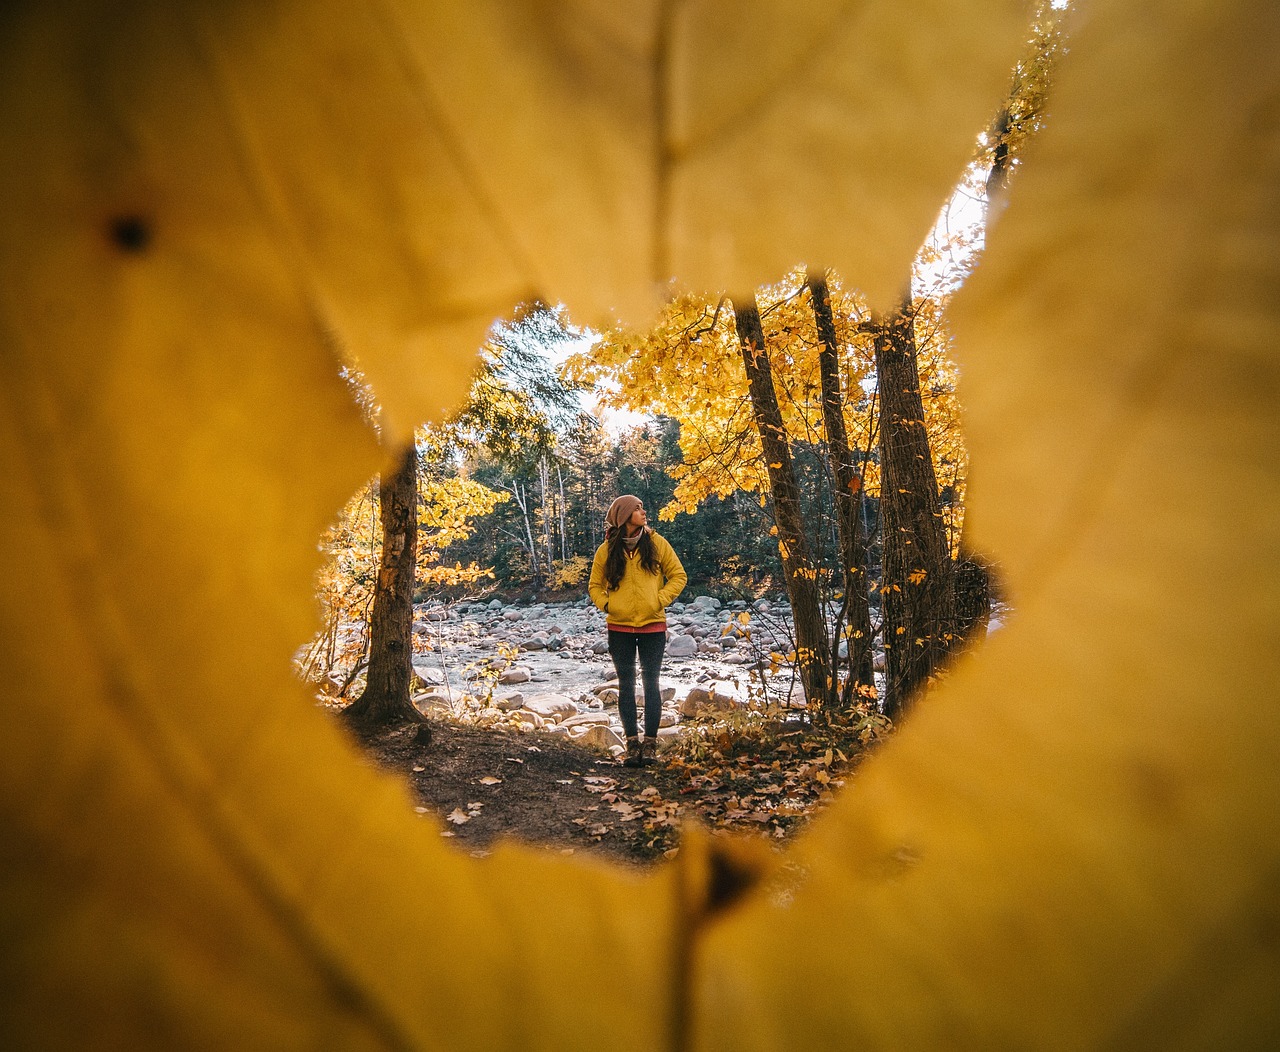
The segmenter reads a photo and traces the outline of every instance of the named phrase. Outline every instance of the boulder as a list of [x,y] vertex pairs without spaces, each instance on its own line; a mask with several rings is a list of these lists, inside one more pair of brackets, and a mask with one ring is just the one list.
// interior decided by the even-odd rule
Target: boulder
[[541,714],[526,708],[522,708],[514,711],[513,715],[517,718],[519,728],[523,730],[539,730],[544,728],[547,722]]
[[524,616],[521,610],[514,608],[503,610],[502,618],[509,621],[515,621],[522,620]]
[[588,746],[605,750],[609,750],[615,747],[625,748],[625,740],[619,733],[607,725],[601,724],[596,724],[591,726],[582,734],[576,738],[581,743]]
[[608,725],[611,721],[611,717],[607,714],[602,712],[578,713],[559,722],[564,727],[585,726],[600,724]]
[[446,681],[444,673],[440,670],[423,665],[412,665],[411,688],[429,690],[430,688],[444,685]]
[[437,691],[425,691],[412,696],[412,703],[419,711],[428,716],[444,713],[452,712],[452,703],[447,694]]
[[659,728],[673,727],[680,722],[679,714],[674,710],[664,708],[661,714]]
[[661,688],[660,695],[663,704],[671,702],[675,699],[676,693],[676,688],[671,686]]
[[617,704],[619,696],[619,690],[614,686],[609,686],[598,692],[596,696],[600,700],[602,704]]
[[504,605],[500,599],[495,598],[487,604],[487,609],[493,611],[499,611],[503,609]]
[[495,707],[503,711],[509,711],[521,708],[524,701],[524,697],[523,693],[516,691],[512,691],[495,696],[492,703]]
[[771,603],[766,599],[761,598],[755,601],[752,605],[752,609],[759,613],[768,613],[772,608]]
[[668,641],[666,652],[669,657],[691,657],[697,652],[698,644],[694,636],[676,635]]
[[509,685],[531,681],[532,675],[531,670],[523,666],[515,666],[501,673],[498,682],[502,685]]
[[598,641],[591,646],[592,653],[599,655],[608,653],[608,643],[605,641]]
[[548,636],[544,633],[537,633],[532,636],[522,640],[517,644],[521,650],[529,651],[546,650],[548,642]]
[[565,695],[552,693],[532,695],[525,700],[523,708],[555,722],[577,714],[578,710],[573,701]]
[[426,621],[435,622],[447,621],[449,618],[449,611],[443,607],[434,607],[426,611],[425,616]]
[[703,712],[718,711],[726,711],[738,704],[732,696],[719,692],[714,686],[710,688],[700,687],[692,687],[677,708],[681,716],[694,717]]
[[704,595],[696,597],[689,606],[692,609],[699,612],[712,612],[720,609],[722,605],[721,601],[713,596]]

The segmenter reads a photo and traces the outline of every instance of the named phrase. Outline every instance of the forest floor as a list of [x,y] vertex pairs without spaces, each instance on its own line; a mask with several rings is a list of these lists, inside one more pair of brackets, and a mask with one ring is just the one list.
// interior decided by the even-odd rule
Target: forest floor
[[443,819],[442,835],[473,855],[484,855],[497,839],[509,839],[569,854],[581,852],[642,866],[678,853],[682,825],[693,821],[713,831],[758,836],[780,848],[829,802],[873,746],[891,731],[887,719],[874,713],[860,712],[824,727],[800,722],[713,716],[687,722],[678,739],[652,766],[633,769],[575,742],[544,733],[468,726],[446,720],[434,720],[430,745],[417,744],[413,727],[386,730],[363,737],[362,748],[380,767],[405,776],[421,813]]

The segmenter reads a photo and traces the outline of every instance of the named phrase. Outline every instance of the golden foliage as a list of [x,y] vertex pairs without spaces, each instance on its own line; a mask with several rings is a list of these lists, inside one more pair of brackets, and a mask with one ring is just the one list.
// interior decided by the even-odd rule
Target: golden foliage
[[[978,539],[1001,555],[1020,617],[948,679],[794,849],[801,880],[785,901],[758,894],[725,915],[707,889],[734,849],[691,838],[674,864],[642,877],[510,846],[481,861],[455,855],[394,782],[367,768],[287,670],[293,644],[315,628],[311,590],[321,530],[379,459],[336,371],[335,345],[356,356],[399,435],[466,389],[468,358],[493,316],[535,289],[585,319],[642,301],[654,273],[700,288],[752,289],[799,258],[833,264],[886,303],[974,136],[996,105],[1022,29],[1022,5],[991,0],[916,10],[880,0],[796,18],[792,5],[691,5],[668,23],[607,3],[558,10],[503,3],[356,6],[282,1],[276,5],[9,4],[0,16],[1,145],[0,280],[0,642],[9,662],[0,764],[6,1046],[82,1046],[599,1047],[788,1048],[831,1039],[872,1046],[1266,1047],[1280,1030],[1274,938],[1280,784],[1276,564],[1280,561],[1275,266],[1280,15],[1273,4],[1095,4],[1061,71],[1061,93],[956,323],[976,476],[969,503]],[[585,1001],[563,995],[565,961],[583,975],[616,975]],[[813,960],[800,990],[778,997],[779,967]],[[1213,597],[1212,639],[1188,597]]]

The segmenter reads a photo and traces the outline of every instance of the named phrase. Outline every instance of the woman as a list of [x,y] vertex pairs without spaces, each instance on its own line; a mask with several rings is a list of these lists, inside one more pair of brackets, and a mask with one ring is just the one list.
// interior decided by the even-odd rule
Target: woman
[[[618,675],[619,711],[628,742],[624,766],[635,767],[651,763],[655,755],[661,711],[659,675],[666,639],[665,609],[687,584],[687,575],[669,542],[648,528],[645,510],[640,499],[628,493],[615,499],[606,516],[606,538],[595,553],[589,583],[589,593],[596,606],[606,614],[609,650]],[[645,737],[642,744],[639,738],[635,686],[637,653],[643,676]]]

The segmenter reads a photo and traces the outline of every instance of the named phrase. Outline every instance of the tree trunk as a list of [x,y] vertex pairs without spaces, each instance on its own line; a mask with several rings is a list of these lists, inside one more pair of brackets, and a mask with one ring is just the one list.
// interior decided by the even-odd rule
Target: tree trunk
[[767,347],[757,306],[753,297],[748,304],[733,304],[737,332],[750,389],[753,411],[769,473],[774,515],[787,590],[791,603],[801,679],[808,704],[831,711],[834,699],[834,680],[828,639],[820,604],[817,574],[809,552],[787,438],[776,397]]
[[413,722],[425,726],[426,721],[409,699],[412,679],[412,607],[417,545],[417,449],[410,444],[395,471],[380,478],[380,509],[383,544],[370,624],[370,654],[365,690],[343,713],[351,724],[367,727]]
[[849,709],[854,698],[874,698],[873,644],[866,567],[866,539],[861,516],[862,478],[855,468],[845,426],[835,324],[825,275],[817,276],[811,273],[808,282],[820,343],[819,361],[823,396],[823,414],[829,455],[834,479],[837,526],[844,577],[844,632],[848,649],[849,675],[841,696],[841,708]]
[[531,565],[531,571],[535,585],[541,587],[542,577],[537,543],[534,536],[532,524],[527,498],[527,488],[522,488],[518,480],[513,477],[510,489],[522,514],[525,536],[524,543],[530,557]]
[[909,294],[889,319],[875,322],[874,337],[880,398],[881,512],[883,547],[882,607],[887,679],[885,713],[900,719],[915,694],[944,659],[956,632],[952,570],[919,388],[913,311]]
[[567,516],[563,472],[561,466],[557,465],[557,470],[559,497],[559,522],[562,562],[567,563],[569,558],[568,551],[568,541]]

